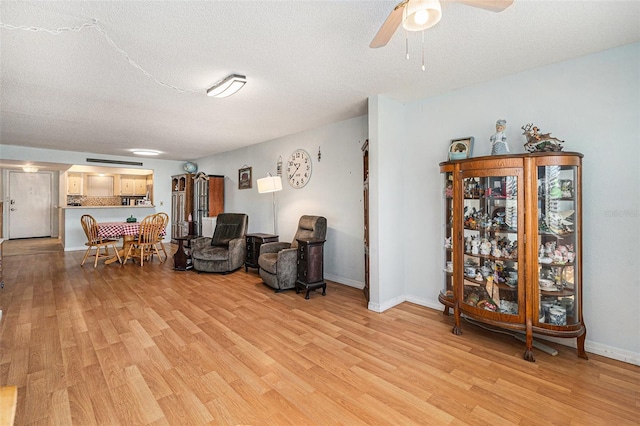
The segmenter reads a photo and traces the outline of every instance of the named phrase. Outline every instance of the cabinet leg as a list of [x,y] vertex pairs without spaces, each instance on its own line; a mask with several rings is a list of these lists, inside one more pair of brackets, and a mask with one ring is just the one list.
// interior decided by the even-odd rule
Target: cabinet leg
[[584,333],[580,336],[578,336],[577,341],[577,347],[578,357],[588,360],[588,357],[584,348],[586,337],[586,329],[585,327]]
[[524,354],[523,358],[527,361],[531,362],[535,362],[535,360],[533,352],[531,348],[529,347],[527,347],[524,353]]
[[533,351],[533,336],[532,323],[530,319],[526,319],[526,349],[523,358],[527,361],[531,362],[535,362]]
[[307,299],[308,301],[309,297],[310,289],[308,289],[306,290],[305,299]]
[[462,334],[462,330],[460,324],[460,310],[458,305],[456,301],[456,303],[454,306],[454,326],[452,330],[452,333],[456,335],[460,335]]
[[324,284],[322,288],[323,289],[322,294],[322,296],[326,296],[326,284]]

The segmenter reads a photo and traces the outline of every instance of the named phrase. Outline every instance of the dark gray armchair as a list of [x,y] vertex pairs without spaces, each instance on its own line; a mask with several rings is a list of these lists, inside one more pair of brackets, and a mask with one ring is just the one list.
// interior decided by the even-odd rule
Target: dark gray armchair
[[297,239],[302,238],[312,238],[325,239],[327,228],[327,222],[326,218],[319,216],[311,216],[305,215],[300,218],[297,231],[291,243],[285,242],[275,242],[262,244],[260,247],[260,254],[258,259],[259,271],[260,276],[266,284],[278,291],[294,288],[297,277]]
[[191,241],[191,254],[194,270],[204,272],[217,272],[228,273],[234,271],[242,266],[246,258],[246,243],[245,239],[248,227],[248,215],[240,213],[222,213],[217,216],[216,226],[214,232],[213,237],[199,237]]

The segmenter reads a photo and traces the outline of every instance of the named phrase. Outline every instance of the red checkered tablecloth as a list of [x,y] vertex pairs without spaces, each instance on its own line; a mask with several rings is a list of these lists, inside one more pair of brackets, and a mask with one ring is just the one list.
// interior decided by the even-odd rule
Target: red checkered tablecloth
[[139,228],[139,222],[105,222],[103,223],[98,223],[98,236],[105,238],[120,238],[124,236],[137,235]]
[[[99,237],[115,239],[125,236],[133,236],[138,235],[140,222],[103,222],[98,224],[98,233]],[[166,236],[166,230],[162,229],[159,235]]]

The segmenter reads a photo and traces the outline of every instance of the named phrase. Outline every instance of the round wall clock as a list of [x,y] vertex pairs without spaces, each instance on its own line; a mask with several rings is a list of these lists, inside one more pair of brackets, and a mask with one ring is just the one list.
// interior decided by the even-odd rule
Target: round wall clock
[[286,173],[287,180],[292,187],[298,189],[304,187],[310,179],[312,171],[312,165],[311,158],[305,150],[297,149],[291,155],[287,162]]

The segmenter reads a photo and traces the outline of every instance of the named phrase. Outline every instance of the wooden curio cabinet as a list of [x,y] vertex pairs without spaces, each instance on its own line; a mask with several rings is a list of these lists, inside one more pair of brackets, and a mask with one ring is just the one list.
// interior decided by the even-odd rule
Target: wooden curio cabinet
[[492,326],[524,333],[526,345],[524,359],[533,361],[533,333],[557,337],[577,338],[578,357],[587,358],[584,348],[586,330],[582,315],[581,174],[582,153],[554,152],[480,157],[441,163],[440,170],[443,177],[443,223],[444,245],[443,268],[444,284],[438,299],[445,305],[445,313],[454,312],[453,334],[462,334],[460,315]]

